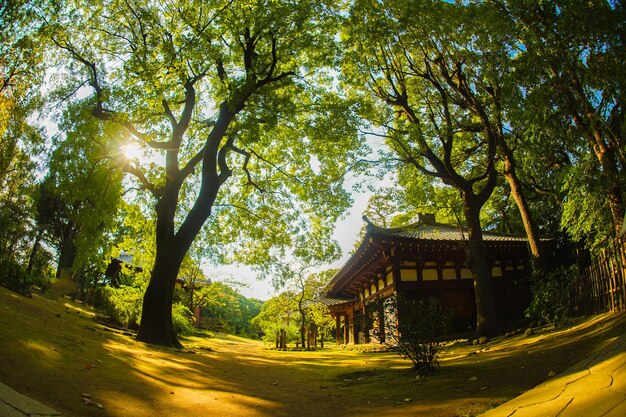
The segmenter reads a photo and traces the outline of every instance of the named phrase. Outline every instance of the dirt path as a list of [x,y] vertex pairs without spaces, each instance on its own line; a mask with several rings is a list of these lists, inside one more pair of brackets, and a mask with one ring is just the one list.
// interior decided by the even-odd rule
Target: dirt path
[[[527,338],[520,336],[500,339],[480,347],[458,344],[449,348],[443,366],[435,376],[425,381],[417,381],[408,368],[408,362],[391,353],[362,353],[358,350],[327,349],[315,352],[282,352],[265,349],[262,343],[233,337],[191,338],[184,340],[185,350],[158,349],[136,342],[129,335],[103,327],[94,321],[91,312],[67,300],[53,301],[40,296],[25,299],[0,287],[0,381],[70,416],[240,416],[244,417],[291,416],[399,416],[403,415],[454,416],[471,416],[497,405],[546,380],[552,372],[557,374],[626,331],[624,315],[608,315],[580,321],[568,328]],[[103,407],[83,404],[83,394],[89,394],[93,402]]]

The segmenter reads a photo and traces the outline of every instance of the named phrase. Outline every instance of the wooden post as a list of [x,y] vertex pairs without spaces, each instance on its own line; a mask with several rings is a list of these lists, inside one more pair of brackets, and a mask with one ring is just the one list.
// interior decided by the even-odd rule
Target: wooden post
[[311,323],[309,327],[310,336],[309,334],[310,344],[315,348],[317,348],[317,331],[318,327],[316,323]]
[[353,309],[352,332],[352,340],[354,345],[359,344],[359,339],[358,334],[359,330],[357,324],[356,322],[355,324],[356,311]]
[[620,308],[619,304],[620,302],[617,287],[616,273],[614,263],[614,256],[613,252],[609,246],[607,250],[607,267],[609,274],[610,285],[611,289],[612,307],[612,311],[618,311]]
[[611,297],[610,287],[610,283],[608,277],[608,273],[606,261],[606,251],[603,249],[601,259],[601,280],[603,288],[604,300],[604,313],[608,310],[612,311],[613,310],[611,302],[612,302]]
[[606,289],[608,293],[608,302],[610,306],[610,311],[612,312],[616,311],[614,292],[613,279],[613,275],[611,270],[610,253],[607,253],[607,249],[603,249],[602,253],[604,268],[604,280],[606,284]]
[[337,345],[340,345],[341,343],[341,317],[338,313],[336,316],[336,341]]
[[618,253],[617,258],[619,259],[621,272],[622,284],[622,299],[625,301],[621,309],[626,310],[626,244],[621,238],[617,240]]
[[619,283],[620,295],[622,302],[621,307],[622,311],[626,309],[626,272],[624,260],[624,252],[622,249],[622,243],[618,240],[613,242],[615,252],[616,252],[615,258],[617,263],[618,277]]
[[364,340],[365,344],[370,342],[370,331],[369,322],[367,319],[367,313],[365,303],[363,303],[363,307],[362,311],[363,317],[363,324]]
[[286,331],[283,329],[281,329],[280,332],[280,348],[282,349],[286,349]]
[[385,327],[384,306],[384,300],[381,300],[379,304],[378,314],[379,334],[380,334],[379,338],[379,342],[381,343],[385,343]]
[[344,314],[344,336],[343,343],[347,345],[349,342],[349,319],[347,314]]

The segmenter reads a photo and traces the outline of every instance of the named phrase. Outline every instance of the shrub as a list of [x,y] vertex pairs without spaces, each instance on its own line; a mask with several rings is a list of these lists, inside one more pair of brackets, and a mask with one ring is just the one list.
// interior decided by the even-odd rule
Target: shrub
[[262,339],[264,342],[272,344],[276,342],[277,334],[281,329],[286,331],[286,342],[289,343],[295,342],[300,340],[300,330],[298,326],[292,324],[288,326],[284,324],[276,323],[267,323],[263,330],[264,332]]
[[[107,286],[99,288],[95,297],[94,304],[99,315],[109,321],[121,327],[137,330],[139,327],[141,317],[144,289],[136,287],[123,285],[117,288]],[[194,330],[191,319],[192,315],[189,309],[181,303],[173,304],[172,313],[173,329],[177,335],[193,334]]]
[[115,288],[106,286],[100,289],[95,304],[98,314],[120,326],[132,329],[138,329],[141,315],[143,296],[143,290],[139,288],[130,286],[122,286]]
[[399,295],[384,300],[385,317],[392,317],[396,316],[398,320],[388,320],[388,326],[386,337],[386,343],[392,347],[403,357],[411,360],[414,370],[420,375],[426,375],[434,371],[439,365],[439,359],[443,340],[449,331],[452,315],[450,310],[443,308],[439,300],[432,298],[421,300],[409,300]]
[[0,260],[0,284],[12,290],[24,295],[28,294],[30,291],[30,282],[23,266],[14,260],[9,258],[1,257]]
[[194,333],[194,328],[192,322],[192,314],[188,307],[180,303],[177,303],[172,305],[172,314],[173,328],[176,335],[186,335]]
[[570,285],[577,277],[579,272],[576,265],[572,265],[567,267],[561,267],[547,273],[533,275],[532,282],[532,300],[525,313],[527,317],[535,321],[553,324],[557,324],[567,319],[569,312],[569,293]]

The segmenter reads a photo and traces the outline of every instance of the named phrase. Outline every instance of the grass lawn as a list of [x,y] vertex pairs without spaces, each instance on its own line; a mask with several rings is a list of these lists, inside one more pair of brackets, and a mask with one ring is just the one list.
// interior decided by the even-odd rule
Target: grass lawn
[[[626,331],[626,318],[624,314],[603,315],[574,321],[567,327],[540,332],[530,337],[519,335],[507,338],[501,337],[481,346],[469,346],[465,343],[454,343],[446,349],[442,366],[435,375],[424,381],[418,381],[410,370],[410,362],[392,353],[362,353],[360,347],[348,350],[332,348],[316,351],[273,351],[260,342],[229,336],[208,338],[192,337],[183,339],[184,350],[158,348],[134,341],[132,335],[96,323],[92,310],[65,299],[53,300],[40,295],[25,298],[0,287],[0,381],[56,409],[67,416],[286,416],[473,416],[520,394],[595,352]],[[88,394],[95,404],[85,405],[82,394]]]

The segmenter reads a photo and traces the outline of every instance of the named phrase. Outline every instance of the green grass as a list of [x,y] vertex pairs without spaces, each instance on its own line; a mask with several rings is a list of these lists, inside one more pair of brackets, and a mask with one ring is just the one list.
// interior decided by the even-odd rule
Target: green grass
[[[204,335],[183,338],[183,350],[154,347],[135,341],[129,332],[110,328],[97,322],[90,308],[64,299],[53,300],[38,294],[28,299],[0,287],[0,380],[15,389],[33,397],[69,416],[201,416],[208,415],[231,416],[378,416],[382,415],[473,416],[513,397],[547,379],[550,372],[562,373],[574,363],[596,351],[626,330],[624,315],[606,315],[576,321],[566,328],[540,333],[526,339],[523,335],[497,339],[485,345],[471,347],[465,343],[453,343],[445,349],[441,368],[427,380],[417,380],[408,362],[392,352],[369,352],[361,346],[356,349],[327,348],[314,351],[277,351],[260,342],[229,335]],[[82,393],[90,394],[104,408],[84,405]]]

